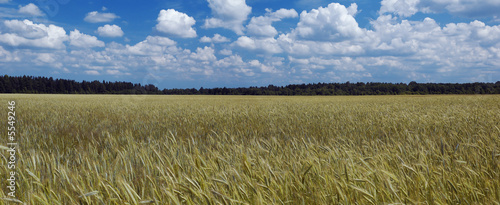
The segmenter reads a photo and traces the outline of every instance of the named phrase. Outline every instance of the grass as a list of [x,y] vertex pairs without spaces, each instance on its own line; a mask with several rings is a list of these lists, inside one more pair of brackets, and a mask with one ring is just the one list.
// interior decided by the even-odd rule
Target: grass
[[[500,204],[500,95],[428,96],[306,97],[236,96],[162,96],[76,95],[0,95],[0,114],[6,124],[8,100],[16,100],[18,152],[16,198],[27,204]],[[7,152],[1,151],[0,178],[7,178]],[[8,204],[6,181],[2,179],[0,191],[0,204]],[[7,145],[7,137],[0,137],[0,145]],[[0,136],[7,136],[7,128],[0,130]]]

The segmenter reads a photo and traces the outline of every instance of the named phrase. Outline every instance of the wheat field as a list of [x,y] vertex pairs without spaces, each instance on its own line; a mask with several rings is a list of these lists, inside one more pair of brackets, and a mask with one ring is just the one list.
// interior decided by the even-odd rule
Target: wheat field
[[0,123],[7,124],[8,101],[16,100],[17,161],[16,200],[8,196],[8,176],[7,127],[0,129],[1,158],[0,163],[1,176],[0,204],[292,204],[500,204],[500,95],[380,96],[321,96],[316,97],[236,96],[144,96],[122,95],[9,95],[0,95]]

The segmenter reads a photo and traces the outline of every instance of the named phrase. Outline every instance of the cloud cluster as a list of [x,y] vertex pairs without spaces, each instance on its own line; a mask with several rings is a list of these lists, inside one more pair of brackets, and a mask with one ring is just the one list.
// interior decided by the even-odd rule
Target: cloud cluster
[[[499,26],[488,26],[484,23],[476,20],[469,23],[451,23],[441,27],[434,19],[426,18],[422,21],[399,20],[391,15],[382,15],[371,21],[372,30],[360,28],[354,17],[357,12],[356,4],[346,7],[335,2],[325,7],[302,12],[297,27],[289,33],[282,34],[275,38],[270,37],[262,38],[243,36],[238,38],[232,45],[251,51],[262,52],[274,54],[288,55],[291,70],[306,75],[317,75],[318,73],[331,75],[333,80],[343,77],[360,80],[373,77],[376,72],[391,70],[390,75],[400,75],[404,79],[415,79],[423,81],[437,81],[442,80],[443,76],[453,74],[456,79],[471,79],[468,72],[476,66],[481,67],[484,72],[497,73],[496,69],[500,65],[500,61],[498,52],[500,44]],[[402,16],[411,16],[413,11],[401,9],[397,9]],[[408,8],[408,5],[413,5],[412,1],[407,1],[402,7]]]
[[454,15],[473,18],[497,15],[500,8],[500,2],[496,0],[382,0],[381,5],[380,14],[392,13],[402,17],[408,17],[413,15],[418,12],[429,13],[438,13],[447,12]]
[[4,28],[0,34],[0,44],[4,44],[9,46],[20,47],[30,47],[45,48],[58,49],[65,48],[64,42],[68,40],[65,30],[61,27],[56,26],[52,25],[47,26],[43,24],[36,24],[29,20],[20,21],[18,20],[7,20],[3,22]]
[[[444,0],[382,0],[378,18],[372,19],[366,28],[361,28],[356,19],[359,12],[357,4],[345,5],[334,3],[298,13],[295,9],[266,10],[263,16],[254,16],[247,22],[252,9],[244,0],[207,0],[214,16],[205,19],[203,29],[224,28],[234,31],[236,36],[216,34],[189,40],[206,44],[183,49],[186,39],[176,42],[176,38],[195,38],[199,35],[195,29],[196,20],[187,14],[171,9],[160,11],[154,28],[157,32],[134,44],[105,43],[94,36],[83,33],[76,29],[67,34],[64,28],[54,25],[38,24],[28,20],[4,20],[0,26],[0,63],[12,62],[54,67],[57,72],[70,72],[91,75],[129,75],[146,74],[160,78],[177,78],[191,80],[204,79],[236,81],[240,79],[249,79],[260,84],[264,78],[285,78],[284,83],[295,83],[315,81],[374,81],[371,79],[393,79],[426,81],[466,81],[483,80],[486,75],[499,76],[500,58],[500,26],[492,25],[476,20],[470,22],[441,25],[433,19],[411,20],[406,19],[419,12],[447,12],[461,16],[473,15],[466,12],[463,6],[484,10],[478,1]],[[123,37],[124,33],[120,26],[107,24],[97,28],[96,33],[99,37]],[[89,22],[109,22],[119,17],[111,13],[96,12],[88,13],[85,20]],[[277,26],[282,20],[296,18],[296,23],[291,29],[282,29]],[[484,0],[484,4],[496,9],[497,1]]]

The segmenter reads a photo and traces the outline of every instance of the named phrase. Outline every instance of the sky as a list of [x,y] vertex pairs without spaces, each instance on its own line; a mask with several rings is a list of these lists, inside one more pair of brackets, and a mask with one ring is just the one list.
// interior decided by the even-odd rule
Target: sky
[[41,76],[77,80],[122,81],[145,84],[153,84],[160,88],[241,87],[328,82],[378,82],[407,83],[411,81],[441,83],[493,82],[500,81],[500,0],[339,0],[335,1],[317,0],[152,0],[145,1],[131,0],[37,0],[33,1],[17,0],[0,0],[0,74],[16,76]]

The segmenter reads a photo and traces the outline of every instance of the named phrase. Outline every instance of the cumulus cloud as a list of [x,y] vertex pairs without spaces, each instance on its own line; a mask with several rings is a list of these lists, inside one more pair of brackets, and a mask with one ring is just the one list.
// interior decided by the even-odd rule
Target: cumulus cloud
[[285,18],[294,18],[298,17],[298,13],[293,9],[281,9],[273,13],[271,10],[265,10],[268,12],[264,16],[254,17],[250,20],[250,22],[247,26],[247,34],[253,36],[273,37],[277,35],[278,31],[271,25],[273,22],[280,21]]
[[101,13],[97,11],[94,11],[87,13],[85,19],[84,17],[84,21],[92,23],[98,23],[111,22],[120,17],[113,13]]
[[176,42],[166,37],[156,36],[148,36],[145,40],[138,43],[132,46],[126,45],[125,49],[121,48],[116,49],[117,53],[122,53],[124,50],[128,52],[124,54],[144,55],[147,56],[162,55],[168,53],[177,52],[178,48],[175,46]]
[[347,40],[338,42],[326,41],[322,41],[302,40],[294,38],[290,35],[286,35],[282,34],[284,35],[280,35],[277,41],[281,48],[286,52],[291,54],[300,56],[315,55],[362,55],[365,51],[365,44],[358,42]]
[[79,30],[75,29],[74,31],[71,31],[69,37],[70,41],[70,45],[72,45],[78,47],[85,48],[100,47],[104,47],[105,45],[105,43],[97,39],[97,37],[81,33]]
[[225,58],[218,60],[214,65],[217,67],[223,68],[229,71],[233,72],[237,74],[242,74],[246,76],[254,76],[255,72],[250,67],[249,63],[243,61],[242,57],[238,55],[232,55]]
[[120,27],[116,25],[112,25],[106,24],[106,25],[99,27],[98,28],[96,32],[99,36],[106,37],[121,37],[125,34],[124,33]]
[[35,16],[43,16],[44,14],[35,4],[31,3],[27,4],[29,5],[23,6],[19,6],[19,8],[18,12],[22,14],[30,15]]
[[389,16],[381,16],[377,20],[372,22],[374,29],[374,36],[373,41],[378,42],[377,45],[372,47],[366,46],[370,53],[375,55],[392,56],[397,57],[392,61],[398,61],[402,69],[411,70],[417,73],[434,73],[426,76],[438,76],[444,73],[459,75],[465,79],[467,70],[476,67],[488,67],[493,68],[500,63],[495,54],[494,47],[499,46],[500,38],[498,34],[500,26],[488,26],[479,21],[475,21],[468,23],[451,23],[442,27],[434,20],[430,18],[426,18],[422,21],[411,21],[403,20],[399,23]]
[[[197,75],[201,74],[205,75],[209,75],[213,74],[215,67],[213,66],[217,59],[215,55],[215,49],[210,47],[197,48],[194,52],[187,49],[183,49],[176,46],[176,42],[166,37],[156,36],[148,36],[145,40],[133,45],[124,45],[116,43],[110,43],[107,47],[105,52],[100,52],[99,55],[107,54],[107,55],[111,56],[109,61],[114,61],[126,68],[132,68],[137,69],[146,67],[151,70],[152,73],[160,73],[168,71],[183,73],[187,76],[192,75]],[[125,64],[120,63],[125,62]]]
[[158,23],[155,28],[162,33],[169,34],[184,38],[193,38],[197,37],[196,31],[192,27],[196,22],[194,18],[189,16],[185,13],[179,12],[173,9],[166,10],[161,10],[157,19]]
[[[277,39],[273,38],[278,32],[269,24],[273,21],[288,17],[288,18],[297,16],[296,12],[292,10],[281,9],[275,12],[269,12],[264,16],[252,18],[251,22],[248,27],[248,33],[252,33],[256,36],[242,36],[232,44],[249,50],[259,51],[263,51],[267,53],[281,53],[283,52],[295,55],[359,55],[365,52],[364,43],[372,41],[367,30],[359,28],[354,16],[357,12],[357,4],[351,4],[348,8],[337,3],[332,3],[325,7],[320,7],[309,12],[305,11],[301,13],[299,22],[296,28],[289,33],[279,35]],[[265,22],[258,26],[258,21]]]
[[496,0],[382,0],[379,12],[382,15],[388,13],[396,14],[401,17],[408,17],[413,15],[418,12],[429,13],[435,13],[448,12],[454,15],[466,17],[482,17],[496,15],[500,9],[500,2]]
[[276,73],[280,72],[273,66],[271,65],[266,65],[262,63],[258,60],[252,60],[247,63],[252,67],[257,68],[263,73]]
[[[463,79],[468,78],[467,71],[477,66],[491,70],[500,64],[500,60],[497,47],[500,46],[500,26],[489,26],[480,21],[473,21],[469,23],[452,23],[442,26],[432,18],[426,18],[420,21],[401,20],[390,15],[382,15],[375,20],[371,21],[371,30],[359,28],[353,15],[357,14],[357,7],[354,3],[348,8],[334,3],[325,8],[321,7],[307,12],[302,12],[300,20],[296,28],[289,33],[280,34],[277,38],[258,36],[241,36],[231,45],[254,52],[264,52],[270,54],[283,53],[289,56],[291,74],[296,70],[305,75],[313,75],[318,74],[319,70],[329,70],[330,75],[339,78],[362,79],[372,77],[374,72],[387,72],[382,69],[390,68],[391,75],[396,75],[408,79],[416,79],[428,81],[439,81],[437,76],[450,75],[456,75]],[[255,60],[253,66],[259,67]],[[410,15],[413,11],[406,14],[400,15]]]
[[211,38],[206,36],[202,36],[204,37],[200,38],[200,42],[205,43],[222,43],[231,41],[229,39],[225,37],[220,35],[221,34],[213,34],[215,35]]
[[22,21],[16,20],[7,20],[3,22],[6,29],[0,35],[0,43],[11,46],[18,47],[35,47],[42,48],[61,49],[65,48],[64,42],[68,40],[65,30],[61,27],[56,26],[52,25],[47,26],[43,24],[36,24],[31,21],[27,20]]
[[304,11],[300,14],[300,20],[293,34],[301,38],[315,40],[321,40],[336,41],[359,37],[359,36],[363,35],[363,29],[359,28],[358,24],[354,17],[357,11],[357,5],[354,3],[347,8],[340,4],[336,3],[332,3],[325,7],[320,7],[317,9],[312,9],[310,12]]
[[221,49],[219,53],[223,55],[229,56],[233,54],[233,52],[231,50],[227,49]]
[[251,12],[251,7],[246,4],[245,0],[208,0],[209,6],[211,9],[214,17],[206,19],[204,27],[207,28],[220,28],[218,27],[229,29],[233,31],[239,35],[243,35],[244,25],[243,27],[243,22],[246,21],[248,16]]
[[[284,79],[283,83],[330,81],[366,81],[392,79],[424,81],[484,81],[489,74],[492,79],[498,78],[500,63],[500,26],[475,20],[468,22],[443,24],[431,18],[411,20],[405,18],[418,12],[459,11],[459,7],[449,8],[412,1],[393,1],[385,0],[385,9],[378,18],[371,20],[366,28],[360,28],[354,18],[358,11],[356,3],[346,6],[334,3],[303,12],[299,16],[294,9],[266,10],[265,15],[253,17],[245,27],[239,27],[239,31],[246,34],[236,37],[234,42],[221,45],[201,46],[191,50],[178,44],[170,38],[163,36],[148,36],[139,43],[129,45],[112,42],[105,44],[94,36],[84,34],[75,29],[67,35],[63,28],[57,26],[16,20],[1,21],[0,46],[0,61],[2,65],[48,66],[56,68],[60,71],[93,75],[129,75],[134,76],[145,73],[164,79],[176,78],[197,81],[204,77],[220,82],[228,79],[247,80],[252,83],[260,84],[275,81],[266,79]],[[178,36],[195,36],[197,31],[191,30],[195,24],[194,19],[185,14],[172,10],[172,16],[181,18],[171,18],[157,23],[172,21],[172,25],[179,34],[161,32],[167,35]],[[278,33],[273,26],[283,19],[300,17],[294,29],[284,33]],[[204,36],[196,40],[205,43],[217,43],[230,42],[230,39],[219,34]],[[224,22],[231,22],[231,18],[223,18],[214,12],[213,19],[218,19]],[[96,30],[96,36],[105,36],[98,31],[114,25],[105,25]],[[243,25],[245,19],[239,24],[228,24],[223,28],[235,29],[231,25]],[[442,5],[458,4],[451,1],[441,0]],[[462,5],[466,5],[465,1],[455,1]],[[490,1],[485,0],[486,4],[493,5]],[[425,2],[439,2],[436,0],[429,0]]]
[[214,61],[216,60],[216,56],[214,55],[215,51],[213,48],[209,47],[206,47],[202,48],[197,48],[196,52],[195,53],[191,53],[191,58],[203,61]]
[[382,0],[381,5],[381,7],[379,11],[380,14],[391,13],[404,17],[408,17],[413,15],[419,11],[417,7],[418,3],[419,5],[420,0]]
[[275,38],[256,38],[244,36],[240,36],[233,44],[233,45],[250,50],[262,51],[266,53],[280,53],[283,51]]

